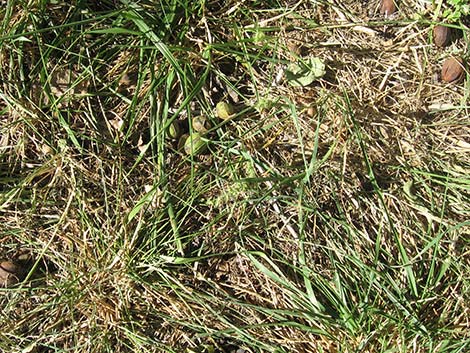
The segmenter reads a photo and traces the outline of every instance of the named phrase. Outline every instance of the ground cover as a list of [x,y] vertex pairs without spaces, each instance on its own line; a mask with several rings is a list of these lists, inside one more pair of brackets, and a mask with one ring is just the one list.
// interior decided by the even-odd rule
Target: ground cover
[[464,352],[470,349],[469,173],[470,155],[467,3],[458,0],[438,1],[209,1],[168,0],[167,1],[0,1],[0,253],[0,352]]

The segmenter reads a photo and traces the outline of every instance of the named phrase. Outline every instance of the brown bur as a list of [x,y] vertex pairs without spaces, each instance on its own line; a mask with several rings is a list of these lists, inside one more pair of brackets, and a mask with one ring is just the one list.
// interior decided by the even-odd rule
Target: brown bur
[[464,76],[465,76],[464,63],[463,59],[459,57],[455,58],[456,57],[452,57],[445,60],[442,66],[441,78],[444,82],[451,83],[457,83],[463,80]]
[[14,262],[8,260],[4,260],[0,262],[0,287],[9,287],[15,285],[23,279],[25,274],[25,270],[18,264]]
[[381,14],[387,16],[391,15],[392,14],[396,11],[396,6],[394,0],[381,0],[380,13]]
[[445,26],[439,25],[438,25],[434,27],[433,32],[433,39],[436,46],[441,47],[443,47],[448,46],[451,40],[451,35],[452,33],[451,28]]

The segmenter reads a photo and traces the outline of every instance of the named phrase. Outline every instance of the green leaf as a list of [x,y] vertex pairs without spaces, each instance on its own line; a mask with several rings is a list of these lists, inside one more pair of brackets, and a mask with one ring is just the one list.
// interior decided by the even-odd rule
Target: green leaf
[[413,180],[408,180],[410,181],[405,182],[403,186],[403,191],[404,189],[405,194],[410,200],[415,201],[417,200],[417,196],[415,194],[413,190]]
[[286,77],[289,83],[294,86],[307,86],[316,80],[324,76],[326,72],[325,65],[321,59],[317,57],[310,56],[304,61],[300,61],[293,63],[289,65],[286,71]]
[[128,28],[117,27],[113,27],[115,28],[107,28],[90,30],[86,33],[93,34],[124,34],[135,35],[139,35],[142,33],[137,31],[126,29]]

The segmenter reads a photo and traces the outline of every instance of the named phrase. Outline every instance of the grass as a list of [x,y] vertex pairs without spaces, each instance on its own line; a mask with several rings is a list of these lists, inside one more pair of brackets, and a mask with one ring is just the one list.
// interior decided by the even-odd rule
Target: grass
[[[54,1],[9,1],[0,11],[0,255],[23,266],[27,273],[18,284],[1,289],[0,351],[11,352],[411,352],[465,352],[470,348],[469,321],[470,265],[468,249],[470,231],[468,81],[448,85],[435,78],[443,59],[451,55],[469,55],[466,20],[453,25],[464,33],[447,48],[437,49],[432,44],[429,24],[436,21],[436,9],[414,1],[399,2],[399,12],[391,18],[380,17],[376,3],[287,1],[72,1],[67,5]],[[203,137],[208,149],[203,154],[187,155],[168,134],[168,128],[177,122],[185,133],[192,133],[191,118],[205,116],[211,125]],[[326,63],[326,74],[307,87],[295,87],[286,80],[284,70],[292,62],[304,62],[312,54]],[[214,108],[220,100],[233,104],[237,113],[228,120],[217,119]]]

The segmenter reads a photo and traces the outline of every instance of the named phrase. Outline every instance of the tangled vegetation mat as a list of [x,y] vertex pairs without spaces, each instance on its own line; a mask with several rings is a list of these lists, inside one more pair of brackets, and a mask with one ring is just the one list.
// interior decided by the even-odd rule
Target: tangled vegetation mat
[[466,352],[470,350],[470,159],[468,2],[461,0],[346,0],[250,0],[95,0],[9,0],[0,2],[0,352],[185,352],[190,353],[319,352]]

